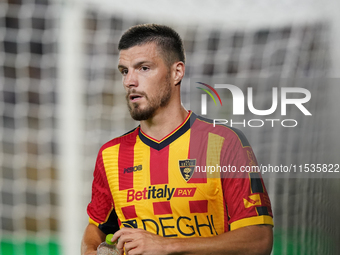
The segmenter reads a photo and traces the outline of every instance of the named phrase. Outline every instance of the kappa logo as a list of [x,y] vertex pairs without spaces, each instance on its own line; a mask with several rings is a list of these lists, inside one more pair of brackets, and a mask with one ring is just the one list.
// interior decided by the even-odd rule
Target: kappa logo
[[185,160],[179,160],[179,167],[182,177],[188,182],[191,178],[194,172],[196,164],[196,159],[187,159]]
[[139,166],[127,167],[129,168],[124,168],[124,174],[126,173],[130,173],[138,171],[141,171],[142,169],[142,165],[137,165]]

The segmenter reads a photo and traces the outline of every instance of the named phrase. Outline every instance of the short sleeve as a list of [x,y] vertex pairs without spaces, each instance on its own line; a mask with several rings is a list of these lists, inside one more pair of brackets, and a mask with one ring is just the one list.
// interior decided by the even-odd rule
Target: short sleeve
[[273,225],[272,213],[270,201],[262,178],[259,172],[253,170],[257,163],[254,153],[248,142],[243,135],[242,140],[236,134],[235,137],[227,142],[224,146],[223,164],[228,166],[236,172],[232,173],[229,173],[222,178],[222,186],[228,217],[228,222],[230,230],[232,230],[247,226],[253,225],[266,224]]
[[101,151],[99,151],[97,158],[95,168],[93,176],[94,177],[92,185],[92,194],[91,201],[88,205],[87,210],[89,217],[89,222],[97,226],[106,234],[113,233],[119,229],[117,220],[117,216],[114,210],[113,198],[109,187],[102,158]]

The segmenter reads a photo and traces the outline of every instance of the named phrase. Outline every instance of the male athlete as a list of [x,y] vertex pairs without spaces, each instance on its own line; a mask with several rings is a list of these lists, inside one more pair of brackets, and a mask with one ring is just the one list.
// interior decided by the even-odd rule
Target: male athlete
[[228,173],[211,178],[206,171],[196,171],[198,166],[235,166],[238,170],[243,166],[257,165],[256,159],[248,142],[240,131],[224,126],[213,126],[209,120],[202,118],[187,110],[181,105],[180,88],[185,69],[185,57],[181,37],[172,29],[162,25],[149,24],[132,27],[123,35],[119,43],[120,54],[118,68],[122,75],[128,107],[133,119],[140,121],[140,126],[120,137],[114,139],[103,145],[99,152],[96,163],[92,192],[92,199],[88,206],[90,222],[85,231],[82,243],[82,255],[96,254],[96,248],[105,238],[105,234],[114,233],[113,241],[118,240],[117,246],[121,252],[129,255],[140,254],[156,255],[171,254],[270,254],[273,240],[272,227],[273,223],[270,202],[262,180],[257,173]]

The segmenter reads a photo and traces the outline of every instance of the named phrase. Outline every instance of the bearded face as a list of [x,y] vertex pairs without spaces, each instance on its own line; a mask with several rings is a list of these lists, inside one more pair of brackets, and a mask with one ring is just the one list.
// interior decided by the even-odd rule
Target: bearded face
[[124,87],[127,93],[126,97],[128,108],[133,119],[140,121],[147,120],[155,116],[158,109],[166,107],[169,103],[173,92],[171,82],[171,69],[165,61],[163,56],[155,43],[149,43],[139,46],[135,46],[125,50],[121,50],[118,68],[122,75]]
[[[167,106],[169,102],[171,97],[171,93],[170,74],[168,74],[163,84],[160,84],[158,91],[153,91],[152,93],[148,94],[142,91],[137,93],[136,89],[132,89],[126,96],[127,104],[132,118],[137,121],[146,120],[154,116],[157,109]],[[135,95],[137,97],[142,97],[146,100],[146,104],[142,105],[140,101],[131,101],[131,95]]]

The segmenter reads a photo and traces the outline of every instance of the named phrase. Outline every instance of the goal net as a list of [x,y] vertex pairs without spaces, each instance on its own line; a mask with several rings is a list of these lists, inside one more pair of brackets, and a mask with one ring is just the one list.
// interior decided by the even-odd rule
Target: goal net
[[56,107],[57,29],[58,10],[55,5],[48,1],[0,1],[0,8],[0,141],[0,254],[58,254],[57,232],[59,219],[57,214],[58,198],[56,180],[57,176],[56,159],[55,111]]

